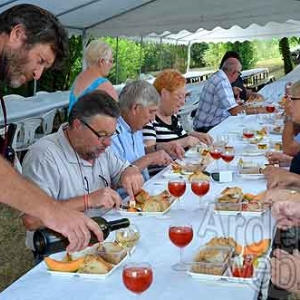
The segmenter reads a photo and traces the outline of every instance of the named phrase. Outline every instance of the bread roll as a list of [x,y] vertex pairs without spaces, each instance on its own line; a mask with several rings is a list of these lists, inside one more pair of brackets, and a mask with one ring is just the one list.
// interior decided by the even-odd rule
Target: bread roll
[[101,257],[93,255],[87,255],[85,259],[85,260],[84,264],[80,267],[78,271],[79,273],[94,274],[105,274],[109,272],[113,267],[112,265],[101,258]]
[[145,212],[161,212],[161,206],[159,201],[153,200],[148,200],[144,203],[143,210]]

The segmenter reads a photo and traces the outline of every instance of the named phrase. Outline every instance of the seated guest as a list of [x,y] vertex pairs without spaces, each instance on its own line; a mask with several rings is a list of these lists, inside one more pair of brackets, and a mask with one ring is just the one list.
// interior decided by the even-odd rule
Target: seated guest
[[[145,180],[149,180],[149,175],[147,169],[149,165],[159,165],[163,166],[172,163],[172,158],[163,150],[146,149],[149,151],[146,155],[143,139],[142,129],[146,124],[154,119],[157,111],[160,100],[159,94],[153,86],[146,81],[140,80],[126,84],[119,96],[119,103],[121,111],[121,115],[118,119],[117,124],[117,131],[120,133],[112,139],[112,148],[121,159],[126,160],[135,165],[143,174]],[[164,147],[172,153],[172,149],[168,149],[168,144]]]
[[[236,80],[233,82],[231,84],[236,99],[248,100],[250,97],[252,100],[264,98],[261,94],[254,92],[250,89],[247,89],[244,85],[243,80],[240,74],[239,74]],[[225,61],[229,58],[234,58],[238,59],[241,64],[241,59],[239,54],[235,51],[227,51],[224,55],[221,61],[220,66],[220,70]]]
[[[111,139],[116,133],[116,125],[120,112],[118,104],[113,98],[103,91],[94,91],[79,98],[71,110],[68,123],[62,124],[57,133],[46,136],[37,141],[25,156],[23,164],[23,175],[36,184],[49,195],[58,200],[58,204],[80,211],[86,211],[90,215],[97,215],[99,212],[93,208],[119,206],[121,199],[114,189],[122,186],[132,199],[140,190],[143,183],[142,175],[125,160],[118,158],[110,148]],[[30,230],[34,230],[42,226],[42,221],[29,215],[23,215],[23,224]]]
[[76,101],[77,101],[78,97],[83,95],[94,90],[102,90],[106,92],[113,98],[116,100],[118,99],[117,93],[114,87],[106,77],[107,77],[113,65],[113,55],[112,50],[109,45],[104,42],[100,40],[92,40],[85,50],[84,54],[84,58],[87,65],[87,68],[80,73],[76,78],[71,88],[68,112],[69,112]]
[[[162,143],[175,143],[186,149],[194,146],[202,142],[206,144],[212,144],[212,138],[207,134],[195,132],[187,133],[181,125],[179,119],[176,115],[185,102],[186,92],[186,79],[178,70],[167,69],[158,74],[153,84],[160,95],[161,100],[154,120],[146,125],[143,130],[144,141],[147,147],[154,147],[160,149]],[[149,168],[150,174],[153,175],[158,172],[162,168]]]
[[[288,299],[289,292],[294,292],[299,293],[299,282],[297,269],[300,265],[299,253],[300,245],[300,209],[300,194],[294,191],[300,189],[300,153],[292,158],[291,163],[290,171],[272,167],[268,167],[264,172],[266,176],[268,189],[272,189],[267,194],[265,202],[272,205],[272,211],[277,223],[278,228],[272,247],[272,258],[271,262],[272,270],[272,277],[268,292],[269,296],[268,299]],[[300,96],[300,80],[291,86],[290,96],[291,102],[291,108],[290,112],[291,122],[300,123],[300,106],[299,102]]]
[[207,132],[231,115],[235,115],[244,110],[249,114],[266,112],[265,108],[255,108],[245,107],[236,103],[231,85],[232,82],[236,81],[237,77],[240,75],[242,66],[238,59],[234,58],[228,58],[223,64],[221,69],[212,75],[205,83],[199,98],[199,103],[193,123],[194,129],[199,132]]

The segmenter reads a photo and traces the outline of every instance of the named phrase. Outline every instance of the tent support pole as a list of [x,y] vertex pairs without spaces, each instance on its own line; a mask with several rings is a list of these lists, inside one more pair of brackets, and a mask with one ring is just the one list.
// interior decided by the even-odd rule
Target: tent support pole
[[88,41],[86,30],[87,29],[83,29],[82,32],[82,70],[86,69],[86,63],[84,57],[84,52],[87,45]]
[[189,42],[187,50],[187,65],[186,72],[189,72],[190,68],[191,56],[191,48],[192,44],[193,43]]
[[143,36],[141,36],[140,44],[140,48],[139,61],[139,78],[140,78],[142,71],[142,58],[143,42]]
[[116,54],[115,53],[116,59],[115,58],[116,63],[116,84],[118,84],[119,78],[119,61],[118,57],[119,51],[119,38],[117,35],[116,40],[116,48],[115,52]]
[[162,45],[162,37],[160,37],[160,61],[159,59],[160,65],[160,71],[161,71],[163,67],[162,50],[163,52]]

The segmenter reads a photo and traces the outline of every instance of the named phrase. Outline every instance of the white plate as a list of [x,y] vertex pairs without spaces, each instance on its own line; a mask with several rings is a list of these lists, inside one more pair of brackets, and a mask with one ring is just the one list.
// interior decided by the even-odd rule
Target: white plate
[[[124,263],[127,259],[127,254],[123,259],[122,261],[121,261],[111,269],[108,273],[102,274],[88,274],[84,273],[68,272],[63,272],[47,270],[47,274],[48,273],[52,275],[64,277],[76,277],[92,279],[104,279],[111,275],[112,273],[122,265],[124,264]],[[52,255],[49,257],[57,260],[63,260],[63,259],[65,256],[65,252],[61,252]],[[135,246],[131,251],[133,252],[135,250]],[[46,267],[47,269],[47,267],[44,261],[43,263],[44,263]]]
[[232,211],[218,210],[214,209],[214,213],[216,214],[229,216],[227,215],[235,215],[252,216],[256,216],[261,215],[266,212],[267,209],[265,209],[261,211]]
[[200,158],[201,154],[199,152],[192,150],[190,150],[184,153],[186,154],[183,156],[188,157],[193,157],[193,158],[195,157]]
[[180,178],[183,179],[187,179],[187,176],[190,174],[184,174],[184,175],[180,173],[176,173],[172,170],[168,170],[162,174],[163,177],[169,179],[176,179]]
[[242,174],[238,173],[239,176],[245,179],[249,179],[254,180],[264,179],[265,177],[265,175],[263,174]]
[[120,210],[118,211],[121,215],[126,216],[161,216],[165,214],[169,211],[176,201],[175,199],[171,204],[165,211],[161,212],[129,212],[126,210]]
[[264,156],[267,150],[259,150],[255,151],[245,151],[240,154],[240,156]]
[[223,281],[227,282],[244,283],[248,283],[253,282],[258,280],[258,278],[254,276],[250,278],[248,278],[234,277],[229,275],[228,268],[223,275],[212,275],[208,274],[196,273],[189,271],[187,271],[187,275],[188,273],[192,278],[204,281],[217,281],[221,282]]

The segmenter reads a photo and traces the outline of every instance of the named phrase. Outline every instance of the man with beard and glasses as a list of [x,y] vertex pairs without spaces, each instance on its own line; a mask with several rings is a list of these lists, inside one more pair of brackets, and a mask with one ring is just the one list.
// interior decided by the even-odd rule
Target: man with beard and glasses
[[[59,206],[85,212],[90,215],[96,216],[102,213],[99,208],[107,209],[121,204],[121,198],[114,189],[121,187],[125,189],[131,199],[140,191],[143,184],[143,178],[138,169],[127,161],[119,158],[110,147],[112,138],[116,133],[117,119],[120,114],[118,103],[104,91],[97,90],[80,97],[70,111],[68,123],[62,124],[57,132],[39,139],[28,151],[23,162],[23,175],[39,186],[50,196],[56,199]],[[43,225],[42,221],[29,215],[23,215],[23,222],[27,229],[34,230]]]
[[[42,76],[43,71],[51,67],[59,65],[67,54],[67,33],[56,17],[49,12],[36,6],[27,4],[22,4],[12,7],[0,14],[0,82],[2,86],[0,93],[3,92],[3,85],[7,85],[13,88],[17,88],[29,81],[34,79],[37,80]],[[71,210],[60,205],[35,185],[24,179],[0,156],[0,174],[1,178],[0,193],[0,202],[8,205],[41,220],[45,226],[59,232],[68,238],[69,242],[67,249],[70,252],[85,248],[88,244],[91,235],[90,230],[94,233],[100,241],[103,237],[98,225],[93,221],[82,213],[75,210]]]

